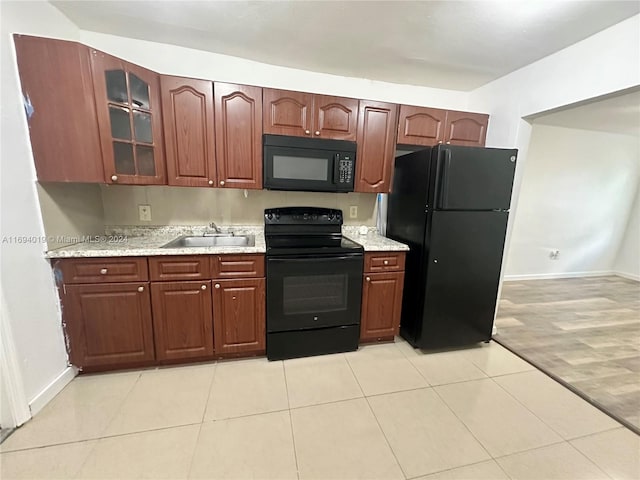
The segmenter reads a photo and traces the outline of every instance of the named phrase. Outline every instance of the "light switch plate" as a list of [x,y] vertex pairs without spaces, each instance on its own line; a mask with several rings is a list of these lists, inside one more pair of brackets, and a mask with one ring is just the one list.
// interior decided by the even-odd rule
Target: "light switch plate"
[[150,221],[152,220],[151,213],[151,206],[149,205],[138,205],[139,211],[139,220],[142,221]]

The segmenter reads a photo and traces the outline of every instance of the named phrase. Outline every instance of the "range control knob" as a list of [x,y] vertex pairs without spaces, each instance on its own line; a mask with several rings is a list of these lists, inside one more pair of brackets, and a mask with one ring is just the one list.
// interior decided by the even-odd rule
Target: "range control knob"
[[304,221],[305,220],[308,220],[309,216],[306,212],[303,216]]
[[267,217],[270,221],[273,217],[273,214],[272,213],[268,213],[267,216]]

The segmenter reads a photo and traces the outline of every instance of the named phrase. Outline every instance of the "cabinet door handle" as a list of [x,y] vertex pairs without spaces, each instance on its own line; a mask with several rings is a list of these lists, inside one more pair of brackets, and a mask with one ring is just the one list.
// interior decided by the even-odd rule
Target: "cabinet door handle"
[[216,283],[215,286],[216,289],[219,289],[220,288],[220,284]]
[[318,136],[320,135],[320,131],[315,131],[315,135]]
[[368,277],[365,278],[367,282],[371,282],[369,281],[371,280],[370,277],[366,276]]
[[308,130],[305,130],[305,134],[308,135],[312,134],[311,133],[310,130],[306,129]]
[[138,292],[142,292],[144,291],[144,287],[142,286],[138,287]]
[[115,182],[119,179],[118,178],[117,175],[112,175],[111,178],[112,181]]
[[202,285],[201,288],[201,290],[206,290],[207,288],[207,286],[206,285]]
[[438,144],[442,144],[444,142],[442,141],[438,141]]
[[383,263],[384,265],[388,265],[389,263],[389,261],[388,260],[384,260]]
[[449,141],[447,141],[446,144],[448,144],[448,145],[452,143]]
[[109,272],[108,271],[107,268],[103,268],[100,270],[100,274],[105,275]]
[[214,183],[214,181],[213,180],[209,180],[208,183],[209,185],[213,185]]
[[225,185],[225,181],[221,181],[219,182],[221,186]]

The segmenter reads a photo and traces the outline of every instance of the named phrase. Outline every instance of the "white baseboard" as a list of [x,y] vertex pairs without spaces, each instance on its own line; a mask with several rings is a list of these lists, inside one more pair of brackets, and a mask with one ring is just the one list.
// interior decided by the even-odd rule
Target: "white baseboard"
[[29,402],[29,406],[32,416],[34,416],[48,403],[77,375],[77,370],[73,367],[67,367],[63,372]]
[[609,271],[591,271],[589,272],[567,272],[555,273],[535,274],[513,275],[505,275],[504,281],[535,280],[536,279],[555,279],[566,278],[589,277],[612,275],[618,274],[617,272]]
[[632,274],[624,272],[615,271],[614,274],[621,277],[626,278],[631,280],[640,281],[640,275]]

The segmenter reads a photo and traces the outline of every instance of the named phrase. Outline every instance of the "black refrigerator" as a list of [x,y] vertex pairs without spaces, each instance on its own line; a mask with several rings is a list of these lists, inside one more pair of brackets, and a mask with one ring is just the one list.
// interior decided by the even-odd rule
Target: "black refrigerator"
[[490,340],[495,310],[512,187],[516,164],[517,150],[439,145],[396,158],[392,192],[389,196],[387,215],[387,236],[409,245],[406,264],[400,334],[415,347],[428,349],[467,345]]

